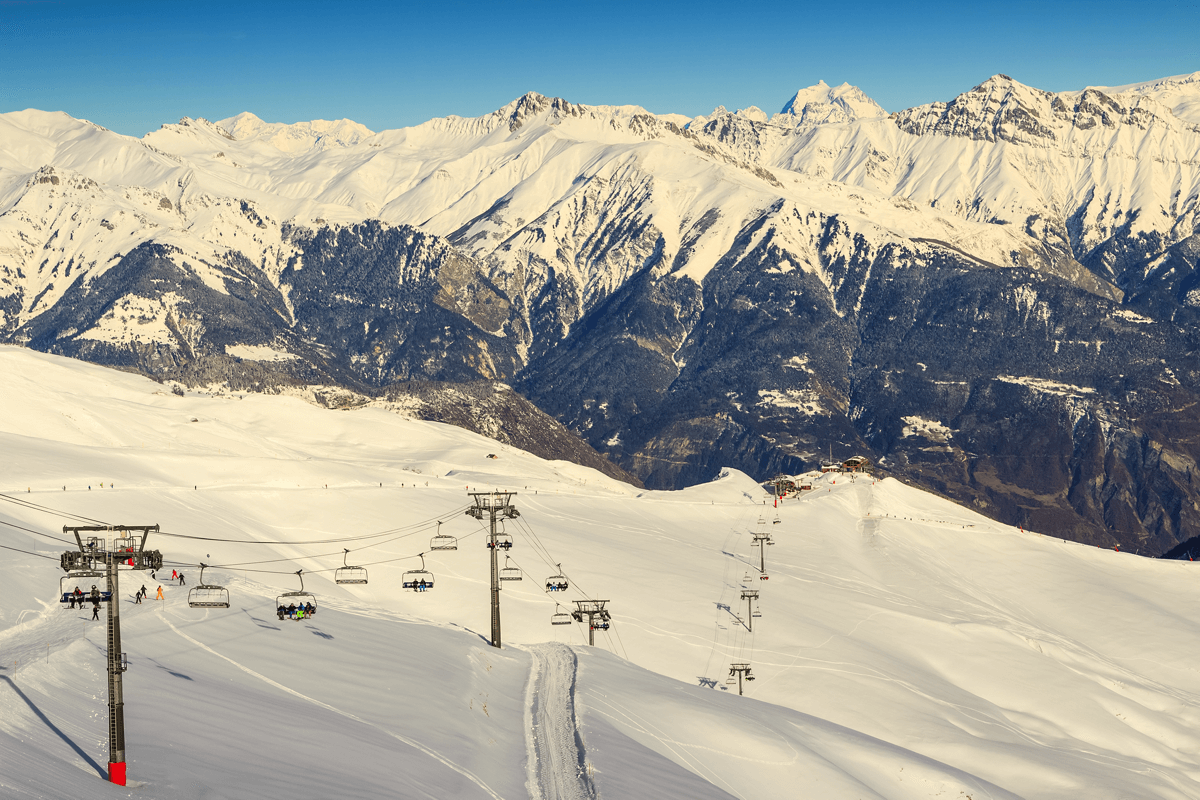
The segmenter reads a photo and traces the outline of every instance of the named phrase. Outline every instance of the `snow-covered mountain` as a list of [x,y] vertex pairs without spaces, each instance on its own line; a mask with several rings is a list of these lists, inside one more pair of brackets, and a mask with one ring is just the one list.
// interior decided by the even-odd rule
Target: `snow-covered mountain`
[[[819,85],[799,91],[780,114],[724,110],[690,121],[629,106],[586,106],[530,93],[481,118],[441,118],[411,128],[373,133],[348,121],[271,125],[247,114],[217,123],[188,118],[135,140],[59,114],[29,111],[0,115],[0,337],[30,346],[183,380],[261,390],[296,384],[342,385],[364,394],[395,381],[507,380],[610,458],[655,487],[701,482],[729,463],[759,476],[811,467],[833,440],[845,456],[862,449],[907,476],[1010,521],[1057,527],[1077,538],[1164,550],[1200,532],[1200,494],[1190,476],[1199,453],[1194,412],[1199,284],[1195,230],[1200,188],[1200,131],[1185,109],[1200,89],[1188,76],[1134,87],[1051,94],[997,75],[957,98],[888,115],[856,87]],[[1028,477],[1047,468],[1053,492],[1030,492]]]
[[[325,409],[286,396],[176,394],[145,378],[16,347],[0,346],[0,452],[0,546],[6,578],[0,597],[0,796],[7,798],[378,798],[795,798],[921,800],[932,798],[1198,798],[1200,679],[1189,665],[1200,640],[1194,614],[1195,565],[1088,547],[1008,526],[892,479],[828,475],[775,511],[759,485],[735,470],[684,491],[642,491],[575,464],[545,460],[454,427],[402,418],[378,408]],[[120,572],[128,788],[104,784],[107,745],[104,625],[58,603],[62,526],[79,518],[162,526],[146,543],[185,573],[186,587],[164,582],[165,601],[133,604],[132,592],[150,575]],[[488,558],[479,523],[463,514],[469,488],[516,490],[510,559],[524,577],[502,584],[503,650],[489,647]],[[551,626],[551,614],[581,598],[607,599],[614,623],[588,648],[580,625]],[[304,622],[277,620],[276,596],[298,588],[298,568],[319,609]],[[229,588],[230,609],[188,608],[202,561],[205,582]],[[422,551],[436,588],[422,593],[401,591],[400,580]],[[365,586],[333,583],[345,549],[369,571]],[[726,681],[733,662],[752,668],[744,698]],[[752,538],[766,528],[772,537],[762,581]],[[572,586],[563,593],[542,591],[561,565]],[[436,534],[456,536],[457,551],[428,551]],[[743,593],[758,592],[754,617]]]

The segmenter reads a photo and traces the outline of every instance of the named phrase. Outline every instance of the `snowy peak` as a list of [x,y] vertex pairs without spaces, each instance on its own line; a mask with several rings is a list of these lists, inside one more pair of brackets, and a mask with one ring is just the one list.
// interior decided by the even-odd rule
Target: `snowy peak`
[[836,87],[830,87],[822,80],[815,85],[799,90],[784,106],[779,115],[783,120],[796,126],[844,123],[860,119],[886,118],[887,112],[859,88],[844,82]]
[[1002,141],[1024,144],[1043,144],[1054,138],[1054,131],[1048,124],[1053,118],[1053,94],[1027,86],[1004,74],[997,74],[948,103],[934,103],[906,110],[897,114],[897,123],[901,130],[917,135],[938,134],[991,142]]
[[314,151],[353,146],[374,135],[366,126],[348,119],[334,120],[313,120],[290,124],[265,122],[250,112],[244,112],[235,116],[216,122],[215,126],[230,138],[240,141],[258,141],[268,143],[288,155],[299,155]]
[[1151,98],[1169,109],[1174,116],[1188,123],[1200,123],[1200,71],[1189,74],[1169,77],[1146,82],[1114,87],[1088,87],[1101,90],[1110,95],[1122,95],[1132,104],[1137,96]]

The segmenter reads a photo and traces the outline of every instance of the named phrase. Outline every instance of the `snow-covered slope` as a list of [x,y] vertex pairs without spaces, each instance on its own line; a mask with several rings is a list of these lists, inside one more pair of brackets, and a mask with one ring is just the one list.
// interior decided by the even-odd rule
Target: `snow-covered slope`
[[[1187,662],[1200,642],[1200,629],[1186,610],[1194,595],[1191,562],[1160,562],[1008,528],[892,480],[828,476],[775,512],[758,486],[738,472],[681,492],[643,492],[572,464],[544,461],[455,428],[404,419],[377,409],[326,411],[287,397],[173,395],[147,379],[6,346],[0,352],[6,390],[0,401],[1,544],[54,559],[3,550],[7,588],[0,598],[0,784],[6,797],[582,797],[876,797],[1196,798],[1200,682]],[[164,527],[150,542],[175,564],[213,563],[204,578],[229,585],[234,605],[227,611],[188,609],[180,587],[166,586],[166,602],[122,606],[131,787],[121,791],[100,782],[106,755],[102,626],[58,606],[57,541],[66,514]],[[517,490],[512,560],[525,574],[502,591],[505,649],[488,648],[487,557],[476,522],[462,514],[468,488]],[[539,587],[560,561],[573,586],[565,597],[609,599],[614,626],[589,650],[577,626],[550,626],[556,598]],[[299,567],[322,607],[312,621],[280,623],[273,614],[276,593],[294,588]],[[399,591],[399,579],[438,528],[460,547],[424,556],[437,588],[421,595]],[[368,586],[337,586],[330,579],[345,546],[371,572]],[[743,698],[724,690],[729,663],[745,661],[757,677]],[[777,542],[766,553],[768,580],[759,580],[751,534],[767,529]],[[762,616],[749,617],[741,594],[758,590]],[[125,595],[146,575],[122,574]]]

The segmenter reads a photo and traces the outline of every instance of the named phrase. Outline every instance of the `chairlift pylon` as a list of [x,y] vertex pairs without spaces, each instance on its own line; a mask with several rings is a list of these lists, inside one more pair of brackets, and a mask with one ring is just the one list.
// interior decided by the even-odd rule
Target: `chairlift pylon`
[[344,548],[344,566],[335,570],[335,583],[340,584],[368,584],[368,575],[365,567],[357,566],[350,566],[347,562],[349,550]]
[[509,566],[510,560],[508,556],[506,556],[505,566],[499,570],[499,580],[504,581],[513,581],[522,580],[521,570],[517,567]]
[[546,581],[546,591],[564,591],[569,588],[569,584],[568,580],[561,570],[561,564],[557,564],[558,574],[550,576]]
[[277,597],[277,615],[280,620],[287,619],[300,620],[314,615],[317,608],[316,596],[304,590],[302,574],[303,570],[297,570],[296,574],[300,579],[301,591],[287,592],[283,593]]
[[457,550],[457,541],[456,537],[440,533],[440,525],[443,523],[439,520],[437,523],[437,532],[430,542],[429,550]]
[[431,590],[434,586],[434,575],[426,570],[423,557],[424,553],[419,554],[422,564],[420,569],[410,570],[405,572],[402,577],[402,588],[408,590],[419,592],[423,592]]
[[200,563],[201,571],[199,584],[190,589],[188,597],[189,608],[229,608],[230,606],[228,590],[224,586],[204,584],[204,570],[207,565]]

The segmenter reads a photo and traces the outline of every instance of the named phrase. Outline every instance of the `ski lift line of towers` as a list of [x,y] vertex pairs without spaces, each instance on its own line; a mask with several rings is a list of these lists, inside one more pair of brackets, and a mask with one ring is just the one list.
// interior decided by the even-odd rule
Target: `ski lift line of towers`
[[[758,546],[760,555],[759,580],[764,581],[769,579],[765,569],[765,547],[775,544],[765,526],[765,518],[760,515],[758,519],[757,528],[752,535],[752,547]],[[747,616],[743,623],[749,632],[753,634],[753,620],[762,616],[761,611],[754,607],[759,599],[759,591],[742,588],[739,598],[747,603]],[[754,681],[749,663],[732,663],[726,685],[737,684],[739,696],[743,694],[744,688],[743,681]],[[774,521],[777,525],[780,521],[777,513]]]
[[[118,565],[124,564],[134,570],[155,572],[164,566],[161,551],[144,549],[150,531],[161,532],[156,525],[104,525],[63,527],[64,534],[73,534],[79,550],[62,552],[59,565],[66,574],[60,581],[60,601],[65,609],[89,602],[107,604],[107,656],[109,727],[109,781],[122,786],[127,785],[122,675],[128,668],[128,660],[121,643]],[[466,512],[481,521],[486,511],[491,526],[487,544],[491,554],[492,646],[501,647],[499,595],[501,581],[522,579],[521,569],[509,565],[507,551],[505,568],[498,568],[497,551],[512,548],[512,536],[497,530],[497,518],[516,518],[520,514],[510,501],[515,492],[471,493],[476,504]],[[577,610],[567,615],[556,602],[550,624],[559,625],[589,619],[589,644],[594,645],[594,630],[609,630],[611,619],[604,600],[576,600]],[[304,588],[303,569],[295,571],[301,585],[298,591],[283,592],[275,599],[279,619],[302,619],[314,615],[317,608],[317,596]],[[210,567],[202,561],[199,583],[189,590],[188,603],[191,608],[227,609],[231,606],[227,587],[205,581],[204,571]],[[425,569],[424,553],[420,553],[422,568],[404,572],[402,588],[425,592],[434,588],[434,575]],[[367,568],[348,564],[349,549],[344,548],[343,565],[335,569],[336,584],[368,584]],[[440,532],[441,520],[430,544],[429,550],[457,550],[457,538]],[[557,573],[546,580],[546,592],[566,591],[570,584],[558,563]],[[87,594],[77,587],[80,582],[105,578],[105,588],[102,592],[94,583]],[[90,534],[85,543],[81,533]]]

